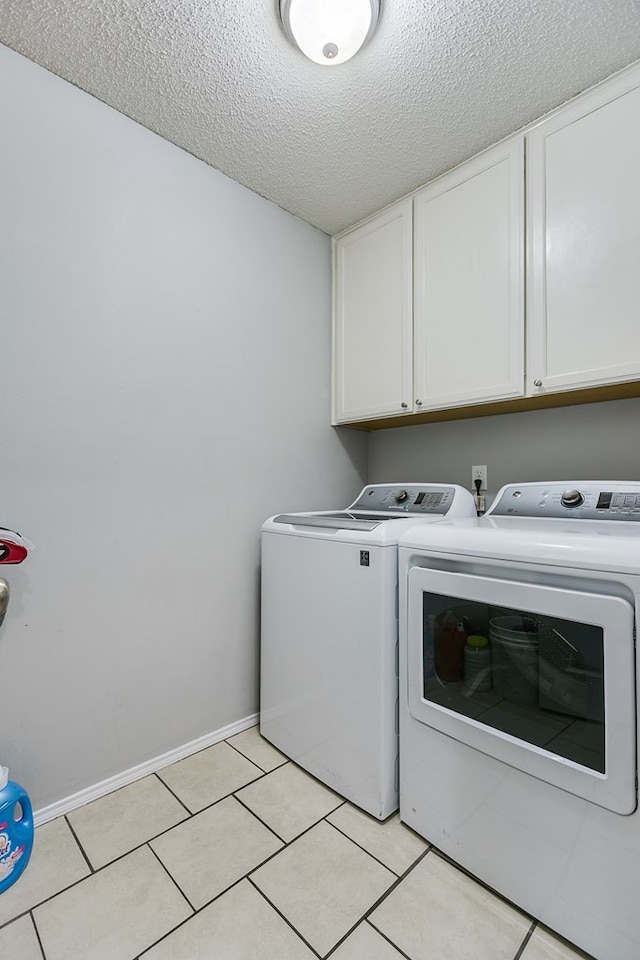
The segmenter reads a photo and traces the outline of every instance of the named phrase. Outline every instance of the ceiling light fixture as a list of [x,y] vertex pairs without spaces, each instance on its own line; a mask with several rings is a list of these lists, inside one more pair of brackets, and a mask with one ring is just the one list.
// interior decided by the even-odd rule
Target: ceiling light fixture
[[279,0],[280,14],[286,35],[308,58],[321,65],[336,65],[347,61],[357,53],[373,34],[379,16],[379,0]]

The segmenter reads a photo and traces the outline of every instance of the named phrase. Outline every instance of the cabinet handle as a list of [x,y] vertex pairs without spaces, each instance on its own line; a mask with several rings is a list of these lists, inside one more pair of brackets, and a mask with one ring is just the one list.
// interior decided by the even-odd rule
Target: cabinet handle
[[416,399],[416,406],[422,406],[422,400],[418,399]]
[[540,379],[535,379],[534,382],[534,386],[539,387],[543,386],[542,385],[542,380]]
[[401,408],[403,409],[407,409],[408,405],[406,402],[402,402],[401,404]]

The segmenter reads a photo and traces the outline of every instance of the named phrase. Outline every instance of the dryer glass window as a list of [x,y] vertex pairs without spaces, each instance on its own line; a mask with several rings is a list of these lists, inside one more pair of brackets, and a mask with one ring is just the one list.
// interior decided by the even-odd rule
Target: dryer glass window
[[430,702],[600,773],[605,773],[604,648],[603,627],[592,624],[425,592],[423,596],[423,698]]

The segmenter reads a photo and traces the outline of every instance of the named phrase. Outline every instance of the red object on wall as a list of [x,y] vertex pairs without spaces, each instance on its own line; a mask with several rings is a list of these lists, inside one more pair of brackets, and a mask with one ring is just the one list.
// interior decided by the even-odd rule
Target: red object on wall
[[16,533],[5,528],[0,528],[0,564],[15,564],[20,563],[27,557],[29,550],[28,544]]

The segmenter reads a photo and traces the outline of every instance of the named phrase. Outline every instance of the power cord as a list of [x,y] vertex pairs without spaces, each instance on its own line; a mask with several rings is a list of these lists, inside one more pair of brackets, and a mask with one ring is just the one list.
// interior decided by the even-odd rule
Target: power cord
[[476,489],[476,510],[478,515],[481,515],[482,510],[481,499],[481,495],[480,493],[482,480],[478,477],[476,477],[473,482]]

